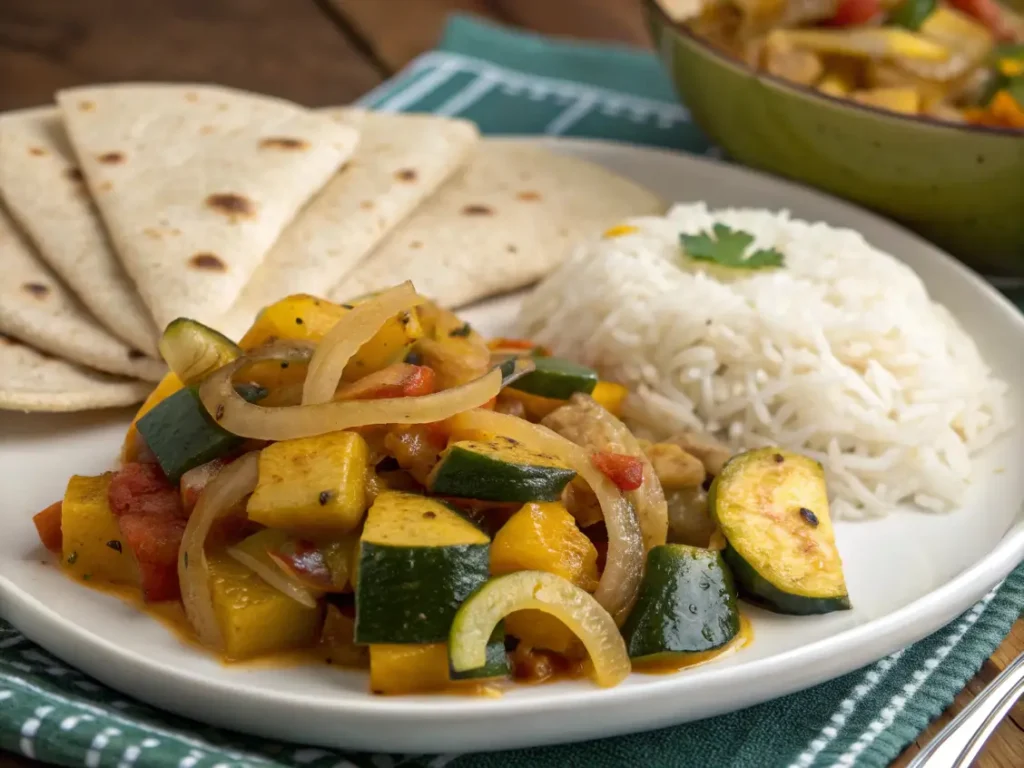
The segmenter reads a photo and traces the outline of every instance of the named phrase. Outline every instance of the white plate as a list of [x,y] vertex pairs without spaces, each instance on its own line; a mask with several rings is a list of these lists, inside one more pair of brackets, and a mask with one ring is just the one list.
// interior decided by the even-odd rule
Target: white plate
[[[366,675],[327,668],[271,669],[226,667],[174,638],[163,627],[117,601],[69,581],[44,559],[29,516],[61,496],[68,475],[97,473],[111,467],[129,415],[27,416],[1,413],[3,439],[0,448],[4,514],[0,515],[0,607],[4,615],[34,641],[109,685],[158,706],[204,721],[265,736],[321,745],[396,752],[470,751],[528,746],[607,736],[659,727],[730,711],[814,685],[860,667],[936,630],[981,597],[1024,558],[1024,524],[1017,518],[1024,496],[1024,430],[1019,426],[977,461],[977,481],[964,508],[945,516],[900,509],[884,520],[835,526],[855,610],[818,617],[782,617],[750,609],[756,633],[752,646],[725,660],[671,676],[634,676],[617,688],[602,691],[585,680],[514,689],[495,700],[452,696],[385,698],[368,695]],[[871,242],[907,261],[923,278],[934,297],[947,305],[974,335],[997,374],[1014,383],[1024,382],[1024,319],[1009,303],[965,268],[916,237],[872,215],[812,191],[740,169],[689,156],[614,144],[555,140],[539,142],[551,149],[593,160],[649,186],[671,200],[790,209],[798,217],[859,229]],[[499,332],[513,315],[517,300],[506,298],[469,311],[466,317],[483,330]]]

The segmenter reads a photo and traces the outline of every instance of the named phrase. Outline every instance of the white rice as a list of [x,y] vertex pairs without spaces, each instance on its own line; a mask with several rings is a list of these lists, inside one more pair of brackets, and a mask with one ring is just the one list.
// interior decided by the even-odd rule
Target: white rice
[[[524,301],[519,330],[560,354],[588,364],[633,388],[625,416],[637,430],[656,438],[683,430],[708,430],[738,450],[775,444],[813,456],[825,465],[836,517],[881,516],[903,501],[938,512],[959,505],[972,476],[972,456],[1009,425],[1004,401],[1006,385],[993,378],[972,340],[945,308],[930,300],[921,281],[908,267],[868,244],[857,232],[791,219],[788,214],[751,209],[710,211],[702,204],[676,206],[667,216],[631,220],[638,231],[585,244]],[[716,221],[756,236],[752,249],[774,247],[786,255],[784,268],[746,272],[744,278],[722,281],[682,258],[678,236],[708,231]]]

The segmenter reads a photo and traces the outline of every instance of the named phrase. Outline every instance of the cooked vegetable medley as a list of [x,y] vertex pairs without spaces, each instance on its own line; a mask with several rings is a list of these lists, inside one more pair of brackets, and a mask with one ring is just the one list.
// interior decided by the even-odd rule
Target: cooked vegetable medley
[[931,117],[954,122],[1024,130],[1024,17],[996,0],[702,0],[694,6],[694,15],[685,22],[690,29],[722,50],[767,73],[826,94],[893,112]]
[[732,457],[720,444],[690,433],[656,445],[636,438],[618,417],[626,389],[524,340],[482,338],[470,325],[421,297],[409,283],[341,305],[308,296],[291,296],[265,309],[239,344],[190,319],[170,323],[159,346],[172,371],[148,399],[128,431],[118,471],[70,480],[64,498],[33,518],[42,543],[60,557],[66,572],[94,586],[130,585],[149,603],[181,601],[191,637],[223,658],[238,660],[304,650],[329,663],[369,669],[370,688],[377,693],[438,692],[507,678],[535,682],[560,674],[588,674],[601,686],[616,685],[635,669],[687,667],[743,645],[747,638],[737,600],[745,596],[779,613],[817,613],[849,607],[820,465],[805,457],[771,448]]

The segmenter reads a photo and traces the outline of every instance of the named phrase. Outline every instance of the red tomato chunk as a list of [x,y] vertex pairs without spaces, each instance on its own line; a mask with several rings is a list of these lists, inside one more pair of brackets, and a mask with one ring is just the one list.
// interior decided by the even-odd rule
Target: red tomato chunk
[[643,463],[639,458],[628,455],[605,452],[599,452],[591,455],[591,460],[595,467],[600,471],[622,491],[631,491],[640,488],[643,482]]

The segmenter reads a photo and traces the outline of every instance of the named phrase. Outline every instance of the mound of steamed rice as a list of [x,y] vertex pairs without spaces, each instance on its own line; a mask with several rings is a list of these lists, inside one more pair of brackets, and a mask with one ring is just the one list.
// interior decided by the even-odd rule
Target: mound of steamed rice
[[[701,204],[676,206],[666,217],[630,220],[633,231],[614,230],[580,249],[525,300],[520,317],[522,333],[633,388],[625,415],[635,429],[655,438],[685,430],[710,432],[737,450],[775,444],[813,456],[825,465],[836,517],[882,516],[900,502],[912,502],[928,510],[943,511],[959,504],[972,477],[972,456],[1009,425],[1004,402],[1006,386],[993,377],[972,340],[945,308],[930,300],[918,276],[894,258],[872,247],[856,232],[791,219],[788,214],[751,209],[711,211]],[[723,276],[682,255],[679,235],[706,232],[717,221],[756,236],[752,249],[774,247],[785,255],[784,267]]]

